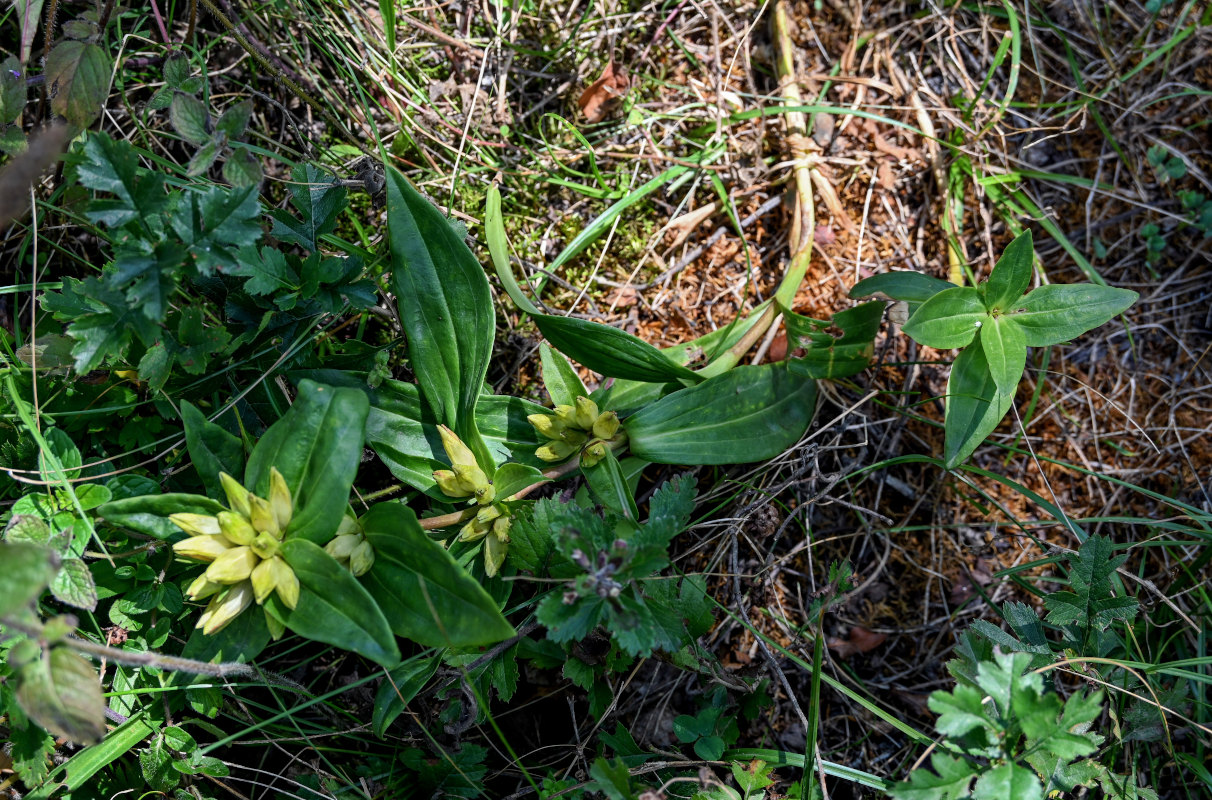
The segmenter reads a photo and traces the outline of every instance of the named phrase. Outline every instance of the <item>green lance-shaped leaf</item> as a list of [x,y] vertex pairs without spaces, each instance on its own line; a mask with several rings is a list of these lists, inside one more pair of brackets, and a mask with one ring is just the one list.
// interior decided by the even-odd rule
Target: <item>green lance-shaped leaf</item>
[[51,561],[51,551],[40,545],[24,542],[2,542],[0,546],[0,556],[3,560],[4,568],[0,581],[0,618],[20,609],[39,597],[55,574]]
[[66,647],[56,647],[21,667],[17,674],[16,699],[28,716],[48,731],[80,744],[92,744],[105,736],[105,703],[102,695],[99,676],[90,663]]
[[940,292],[956,287],[948,281],[912,271],[894,271],[873,276],[860,281],[850,290],[849,296],[856,299],[870,296],[880,293],[894,300],[909,303],[911,311]]
[[386,730],[432,677],[442,662],[441,658],[415,658],[401,664],[389,672],[381,684],[375,698],[372,716],[372,729],[376,736],[382,738]]
[[107,97],[112,63],[103,48],[92,42],[68,40],[56,45],[47,59],[45,67],[46,83],[51,94],[51,108],[54,113],[62,116],[71,124],[80,128],[86,128],[97,118]]
[[503,287],[517,306],[524,312],[534,315],[542,314],[541,310],[523,293],[513,272],[509,257],[509,249],[504,224],[500,192],[494,184],[489,189],[486,201],[485,218],[485,236],[493,266]]
[[953,469],[965,461],[979,445],[995,428],[1008,411],[1013,400],[1013,393],[999,392],[982,347],[970,347],[961,352],[952,366],[948,381],[945,426],[944,461],[948,469]]
[[360,520],[365,536],[375,551],[374,566],[361,580],[382,609],[397,634],[426,646],[470,647],[493,644],[515,635],[515,630],[499,611],[497,605],[480,584],[461,567],[446,549],[425,534],[411,509],[397,503],[382,503],[374,506]]
[[565,357],[551,348],[547,343],[540,343],[540,356],[543,382],[554,405],[574,405],[577,397],[590,395],[575,370]]
[[283,417],[269,428],[253,450],[247,465],[244,484],[258,496],[269,497],[270,469],[275,467],[281,472],[292,495],[294,511],[285,535],[299,537],[322,544],[330,540],[345,513],[351,488],[362,453],[369,402],[365,393],[355,389],[331,387],[303,379],[295,402]]
[[375,600],[350,573],[319,546],[303,539],[295,538],[283,542],[280,553],[298,577],[301,589],[297,607],[291,612],[279,604],[275,608],[288,628],[303,637],[356,652],[390,669],[400,661],[400,655],[391,628]]
[[986,306],[988,310],[1008,310],[1023,294],[1030,284],[1033,271],[1033,252],[1031,231],[1027,230],[1014,239],[1006,248],[996,263],[984,288]]
[[971,342],[981,327],[989,318],[979,291],[971,287],[955,287],[938,293],[922,304],[912,315],[903,327],[903,332],[920,344],[938,349],[951,349],[965,346]]
[[638,510],[628,482],[619,462],[612,451],[608,450],[598,463],[590,467],[582,466],[582,472],[586,479],[591,493],[601,506],[615,514],[634,523],[638,522]]
[[814,412],[817,391],[814,380],[791,373],[783,364],[739,367],[696,386],[674,392],[630,417],[623,423],[629,438],[631,452],[638,457],[656,463],[693,465],[746,463],[772,458],[793,445],[805,432]]
[[1131,306],[1140,297],[1135,291],[1087,284],[1051,285],[1038,287],[1014,305],[1011,317],[1024,331],[1026,345],[1034,347],[1042,347],[1066,342],[1105,323]]
[[[838,313],[829,322],[816,320],[793,312],[785,307],[780,306],[789,337],[794,343],[791,347],[802,345],[806,350],[804,357],[792,359],[789,363],[791,371],[816,379],[837,379],[859,373],[868,366],[873,349],[873,341],[878,332],[885,304],[878,302],[869,302]],[[841,329],[841,336],[836,338],[826,331],[833,326]]]
[[1013,395],[1024,370],[1026,360],[1026,347],[1024,332],[1012,319],[1004,315],[990,318],[982,328],[980,334],[980,345],[983,349],[992,376],[999,392]]
[[167,519],[174,513],[189,513],[213,516],[226,509],[223,504],[206,496],[183,493],[160,494],[124,498],[103,504],[98,509],[98,513],[107,523],[160,539],[164,540],[183,535],[181,529]]
[[220,499],[225,497],[219,478],[219,472],[225,472],[230,475],[239,475],[245,459],[241,440],[220,426],[209,421],[199,409],[187,400],[181,403],[181,412],[190,458],[208,493],[213,498]]
[[417,192],[405,177],[390,166],[387,171],[387,199],[392,268],[391,283],[407,337],[410,357],[422,394],[440,422],[453,429],[472,450],[486,471],[491,471],[492,459],[476,427],[474,410],[484,382],[495,333],[494,311],[486,275],[464,242],[441,212]]
[[540,330],[554,347],[586,367],[606,376],[646,382],[663,383],[676,381],[699,382],[702,377],[673,361],[655,347],[632,335],[607,325],[569,317],[545,315],[533,315]]

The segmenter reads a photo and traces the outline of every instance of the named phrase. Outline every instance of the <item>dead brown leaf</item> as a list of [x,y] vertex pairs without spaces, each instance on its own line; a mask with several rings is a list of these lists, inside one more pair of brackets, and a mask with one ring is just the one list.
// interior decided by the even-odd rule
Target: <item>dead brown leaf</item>
[[853,655],[869,652],[884,642],[887,638],[885,634],[873,632],[860,626],[856,626],[851,629],[847,640],[841,640],[837,638],[831,638],[826,645],[834,651],[839,659],[846,659]]
[[607,64],[600,77],[589,86],[581,95],[577,104],[589,123],[596,123],[604,119],[614,106],[628,91],[630,83],[625,67],[617,66],[612,60]]

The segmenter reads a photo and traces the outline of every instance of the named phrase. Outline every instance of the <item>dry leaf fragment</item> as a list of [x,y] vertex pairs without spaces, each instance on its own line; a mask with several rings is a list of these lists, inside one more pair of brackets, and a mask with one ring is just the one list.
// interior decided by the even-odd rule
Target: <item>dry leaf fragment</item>
[[581,95],[577,104],[589,123],[596,123],[604,119],[618,100],[625,96],[630,86],[630,81],[625,67],[616,66],[613,60],[607,64],[600,77],[589,86]]
[[848,639],[844,641],[836,638],[830,639],[827,644],[830,649],[834,650],[838,658],[846,659],[853,655],[869,652],[884,642],[887,638],[885,634],[874,632],[860,626],[854,626],[850,631]]

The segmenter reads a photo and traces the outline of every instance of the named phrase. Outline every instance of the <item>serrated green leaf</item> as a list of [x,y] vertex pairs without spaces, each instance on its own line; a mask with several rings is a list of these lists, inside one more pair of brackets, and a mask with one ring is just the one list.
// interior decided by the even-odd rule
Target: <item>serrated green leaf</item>
[[903,332],[920,344],[938,349],[952,349],[968,345],[989,318],[979,291],[971,287],[954,287],[935,294],[915,311],[903,327]]
[[982,692],[970,686],[960,685],[950,692],[938,691],[931,694],[928,700],[929,708],[939,716],[934,725],[940,733],[950,737],[961,737],[975,730],[983,729],[995,736],[997,725],[984,708]]
[[575,370],[565,357],[545,342],[540,344],[541,375],[544,385],[554,405],[574,405],[577,397],[588,397],[589,393]]
[[[300,285],[300,278],[288,262],[285,254],[276,248],[248,246],[238,251],[238,260],[227,272],[232,275],[249,278],[244,285],[244,291],[256,296],[274,295],[283,296],[297,293]],[[290,308],[278,299],[278,307],[284,310]]]
[[990,318],[980,331],[980,343],[997,389],[1001,393],[1013,396],[1025,368],[1027,352],[1024,333],[1011,317],[1004,315]]
[[174,129],[185,139],[192,144],[199,146],[211,143],[210,118],[209,112],[202,101],[190,94],[178,92],[173,97],[170,107],[170,121]]
[[1006,311],[1022,296],[1030,284],[1033,271],[1033,248],[1031,231],[1028,229],[1016,237],[1006,248],[996,263],[984,288],[986,306],[991,312],[995,310]]
[[115,195],[113,200],[93,200],[86,208],[86,215],[92,220],[114,228],[139,219],[148,220],[160,213],[168,202],[163,187],[163,175],[140,168],[134,147],[125,140],[115,140],[103,131],[89,134],[85,140],[83,150],[85,158],[77,167],[77,174],[81,184],[90,189]]
[[991,373],[982,347],[977,346],[964,349],[952,364],[947,386],[947,399],[944,425],[945,429],[944,460],[948,469],[953,469],[963,463],[981,443],[998,425],[1013,404],[1013,395],[999,391]]
[[1056,625],[1076,624],[1088,632],[1105,630],[1116,620],[1131,619],[1137,612],[1139,605],[1135,598],[1114,596],[1111,580],[1115,572],[1127,559],[1126,555],[1112,556],[1114,549],[1109,539],[1095,534],[1084,542],[1076,555],[1069,557],[1070,591],[1056,592],[1045,597],[1044,604],[1049,611],[1047,621]]
[[169,88],[178,88],[190,76],[191,70],[190,60],[184,52],[177,50],[169,53],[165,60],[162,70],[162,76],[165,83]]
[[20,708],[10,706],[7,711],[9,732],[8,740],[11,747],[9,754],[15,771],[24,784],[30,787],[43,785],[49,771],[50,755],[55,752],[55,739],[39,726],[28,720]]
[[979,777],[972,791],[972,800],[1044,800],[1043,788],[1035,774],[1030,770],[1013,763],[1007,763],[995,767]]
[[269,212],[275,221],[270,234],[286,244],[296,244],[311,252],[318,252],[320,237],[335,228],[337,217],[345,205],[346,189],[336,183],[334,177],[314,164],[309,163],[296,166],[292,171],[292,181],[289,186],[291,204],[298,216],[285,209],[274,209]]
[[243,136],[251,118],[253,107],[252,100],[244,100],[230,106],[224,110],[214,125],[214,132],[224,134],[230,140],[238,140]]
[[248,150],[243,146],[234,148],[223,164],[222,171],[223,178],[235,188],[255,188],[259,186],[263,177],[262,163]]
[[536,611],[536,620],[547,628],[548,638],[557,643],[578,641],[586,637],[599,623],[604,609],[604,599],[593,597],[580,599],[573,603],[565,603],[561,592],[556,591],[543,598]]
[[52,538],[52,530],[42,518],[33,514],[15,513],[4,529],[4,540],[13,543],[23,542],[43,546],[49,546]]
[[791,373],[784,364],[738,367],[698,385],[670,394],[630,417],[624,423],[632,455],[656,463],[692,465],[749,463],[775,457],[796,443],[808,427],[815,409],[816,386],[813,380]]
[[294,571],[300,582],[300,593],[297,608],[283,613],[282,620],[290,630],[306,638],[354,651],[389,669],[399,663],[400,655],[391,628],[375,600],[358,582],[349,571],[340,565],[320,547],[305,539],[295,538],[282,542],[280,553]]
[[968,796],[970,786],[976,774],[973,765],[966,761],[943,753],[935,752],[931,757],[932,772],[923,767],[916,769],[910,773],[908,782],[897,782],[889,791],[890,796],[898,800],[965,800]]
[[1032,657],[1024,653],[995,653],[995,662],[985,662],[979,665],[977,672],[977,684],[983,692],[993,699],[998,714],[1004,719],[1009,717],[1014,699],[1018,697],[1021,703],[1043,695],[1042,678],[1036,673],[1027,672]]
[[361,580],[387,616],[393,629],[399,635],[428,646],[466,647],[493,644],[514,635],[515,630],[501,614],[497,604],[477,581],[455,562],[449,551],[428,537],[420,527],[412,510],[398,503],[376,504],[360,521],[365,535],[375,550],[374,566]]
[[87,564],[79,558],[70,558],[63,561],[50,586],[51,593],[61,602],[90,611],[96,610],[98,598],[97,591],[92,574]]
[[13,613],[37,599],[54,576],[50,551],[42,546],[25,542],[6,542],[0,543],[0,557],[5,566],[3,579],[0,583],[0,617]]
[[50,732],[80,744],[91,744],[101,740],[106,732],[104,712],[105,706],[98,674],[89,662],[66,647],[54,647],[48,653],[22,667],[17,675],[16,699],[29,717]]
[[108,93],[112,63],[107,53],[97,44],[85,41],[67,40],[56,45],[47,58],[45,66],[46,84],[51,97],[51,108],[54,113],[63,117],[71,124],[79,128],[87,128],[100,114]]
[[1034,347],[1042,347],[1066,342],[1105,323],[1128,308],[1138,299],[1139,295],[1133,291],[1090,284],[1040,286],[1032,291],[1021,301],[1012,305],[1011,318],[1023,329],[1026,345]]
[[261,206],[254,187],[234,188],[212,185],[188,192],[186,201],[170,219],[170,225],[193,256],[196,269],[203,275],[208,275],[219,269],[225,269],[237,261],[236,253],[240,247],[256,244],[262,234],[260,223]]

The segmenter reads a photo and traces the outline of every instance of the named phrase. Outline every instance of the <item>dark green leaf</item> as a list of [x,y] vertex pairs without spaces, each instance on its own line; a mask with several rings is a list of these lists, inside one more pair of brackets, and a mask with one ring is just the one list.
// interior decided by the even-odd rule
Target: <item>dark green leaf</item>
[[38,786],[43,784],[47,776],[50,757],[56,750],[55,739],[40,727],[28,720],[18,707],[10,706],[7,713],[9,730],[8,741],[11,747],[9,754],[18,777],[28,786]]
[[222,173],[224,179],[234,187],[239,188],[258,187],[263,177],[261,162],[245,147],[241,146],[233,149],[223,164]]
[[392,723],[405,709],[408,703],[416,696],[435,673],[442,662],[441,658],[427,658],[411,659],[399,665],[387,673],[376,694],[372,716],[372,728],[376,736],[382,738],[387,729]]
[[979,291],[971,287],[952,287],[933,296],[916,310],[903,327],[903,332],[920,344],[944,350],[965,346],[971,342],[980,328],[989,318]]
[[1138,299],[1139,295],[1133,291],[1089,284],[1040,286],[1013,306],[1014,310],[1011,317],[1024,331],[1026,345],[1034,347],[1042,347],[1066,342],[1105,323],[1128,308]]
[[216,122],[214,128],[216,133],[222,133],[230,140],[238,140],[243,136],[251,118],[253,105],[251,100],[244,100],[230,106],[224,111]]
[[54,576],[50,551],[44,547],[30,542],[0,542],[0,555],[5,566],[0,586],[0,618],[24,607],[38,598]]
[[[219,631],[212,634],[204,634],[201,629],[195,629],[190,636],[182,653],[182,657],[206,663],[220,663],[229,662],[248,663],[258,656],[270,642],[270,634],[264,613],[258,607],[241,614]],[[186,685],[196,682],[189,672],[173,672],[172,682],[176,685]]]
[[208,110],[201,100],[187,93],[178,92],[173,97],[170,107],[170,121],[173,127],[186,141],[197,146],[209,144],[211,140],[211,131],[209,130],[210,118]]
[[635,501],[618,461],[613,452],[608,448],[605,455],[595,466],[589,467],[582,465],[581,470],[595,499],[607,510],[634,523],[638,521],[638,512]]
[[89,126],[100,114],[108,93],[112,62],[105,51],[97,44],[83,41],[67,40],[56,45],[47,58],[45,66],[46,83],[51,97],[51,108],[54,113],[64,117],[69,123],[81,129]]
[[[873,340],[878,332],[884,308],[884,303],[872,302],[836,314],[831,321],[819,321],[782,309],[789,339],[798,345],[806,348],[805,356],[789,361],[791,371],[815,379],[837,379],[858,373],[868,366],[873,349]],[[832,326],[841,329],[841,336],[835,337],[826,331]]]
[[213,516],[226,509],[222,504],[206,496],[181,493],[143,496],[112,501],[99,507],[98,513],[109,524],[122,527],[160,539],[169,539],[183,534],[181,529],[168,520],[168,516],[177,513],[193,513]]
[[0,126],[8,125],[17,121],[25,107],[27,96],[26,79],[22,73],[21,64],[15,57],[10,56],[0,63]]
[[39,466],[43,479],[49,483],[56,484],[66,478],[70,480],[79,476],[82,463],[82,457],[76,445],[69,434],[60,428],[49,428],[43,433],[52,454],[62,470],[62,474],[52,468],[51,462],[46,453],[39,453]]
[[97,607],[98,595],[92,574],[87,564],[79,558],[68,558],[63,561],[50,586],[51,594],[61,602],[93,612]]
[[1105,630],[1116,620],[1132,620],[1139,608],[1138,600],[1129,596],[1114,596],[1112,582],[1115,571],[1127,561],[1127,555],[1112,556],[1114,549],[1110,539],[1094,534],[1084,542],[1076,555],[1069,558],[1070,591],[1055,592],[1045,597],[1044,604],[1049,611],[1047,621],[1056,625],[1076,624],[1086,630]]
[[189,191],[180,211],[171,217],[170,224],[184,245],[191,250],[197,270],[206,276],[217,270],[225,270],[237,262],[236,252],[242,247],[256,243],[262,235],[260,224],[261,207],[255,187],[234,188],[212,185],[204,189]]
[[115,140],[103,132],[89,134],[85,140],[83,150],[85,158],[77,167],[77,174],[81,184],[90,189],[115,195],[114,199],[92,201],[87,205],[86,214],[91,220],[103,223],[111,227],[118,227],[134,220],[142,219],[145,223],[163,210],[167,202],[167,196],[163,189],[163,175],[140,169],[134,147],[127,140]]
[[984,288],[986,307],[990,310],[1008,311],[1027,289],[1030,284],[1033,271],[1033,258],[1032,235],[1030,230],[1026,230],[1010,243],[996,263]]
[[502,285],[519,309],[532,315],[541,314],[540,310],[522,291],[513,273],[509,256],[509,249],[504,226],[500,192],[494,183],[489,189],[486,201],[485,220],[485,236],[493,265]]
[[546,342],[540,344],[540,354],[543,382],[554,405],[574,405],[577,397],[588,396],[588,392],[575,370],[565,357],[551,348]]
[[209,495],[219,500],[225,497],[218,475],[222,472],[239,477],[244,461],[244,452],[241,440],[220,426],[209,421],[199,409],[188,401],[181,401],[181,412],[190,457]]
[[282,418],[268,429],[251,454],[245,474],[245,486],[261,497],[269,497],[270,468],[275,467],[282,473],[294,501],[294,514],[286,531],[286,537],[301,537],[320,544],[330,541],[345,513],[351,488],[361,457],[369,405],[366,394],[355,389],[330,387],[303,379],[294,404]]
[[972,796],[973,800],[1044,800],[1043,788],[1038,778],[1031,770],[1012,763],[1006,763],[995,767],[982,775],[973,788]]
[[165,60],[162,71],[162,75],[165,83],[169,88],[178,88],[190,76],[191,70],[190,60],[184,52],[177,50],[169,53]]
[[592,780],[590,787],[602,793],[610,800],[634,800],[635,795],[630,786],[630,774],[626,763],[621,759],[609,761],[603,758],[597,758],[590,769],[590,776]]
[[816,386],[814,381],[791,373],[783,364],[737,367],[704,383],[672,393],[627,419],[624,424],[633,455],[655,463],[696,465],[749,463],[774,457],[795,444],[807,429],[815,408]]
[[507,499],[519,491],[534,484],[548,481],[539,470],[534,467],[511,462],[503,465],[498,469],[492,479],[496,495],[498,501]]
[[547,315],[535,315],[534,319],[540,330],[554,347],[586,367],[605,376],[645,382],[663,383],[681,380],[696,383],[702,380],[700,376],[668,358],[660,350],[632,335],[613,327],[577,318]]
[[897,271],[875,275],[858,282],[849,292],[850,298],[861,298],[880,293],[894,300],[916,305],[923,303],[939,292],[956,287],[950,282],[917,272],[907,271]]
[[889,790],[889,794],[897,800],[966,800],[969,795],[969,787],[977,773],[973,765],[963,760],[950,755],[935,752],[931,757],[932,772],[923,767],[916,769],[910,773],[908,782],[897,783]]
[[398,503],[376,504],[360,521],[365,534],[375,551],[375,564],[362,581],[392,623],[392,629],[399,635],[427,646],[466,647],[493,644],[514,635],[515,630],[501,614],[496,604],[480,584],[455,562],[449,551],[428,537],[418,524],[412,510]]
[[336,183],[334,177],[313,163],[297,165],[292,171],[292,181],[288,188],[290,192],[290,203],[297,212],[297,217],[287,209],[273,209],[269,214],[275,219],[271,234],[284,244],[296,244],[311,252],[318,252],[320,237],[334,229],[337,217],[345,205],[346,189]]
[[1026,364],[1026,345],[1023,331],[1010,316],[1001,315],[990,318],[982,328],[980,334],[980,344],[982,348],[992,376],[999,392],[1013,396]]
[[105,702],[102,696],[99,676],[90,663],[66,647],[54,647],[47,653],[23,666],[17,674],[16,699],[29,717],[50,732],[79,744],[91,744],[101,740],[105,734]]
[[[490,461],[476,427],[474,411],[484,380],[495,334],[495,324],[491,295],[484,271],[449,221],[394,168],[387,168],[388,225],[392,260],[392,286],[408,342],[411,361],[421,392],[438,419],[456,432],[481,460]],[[482,463],[486,471],[493,465]]]
[[945,420],[944,460],[948,469],[953,469],[965,461],[980,444],[995,428],[1008,411],[1013,401],[1013,394],[999,392],[981,347],[968,347],[958,356],[952,366],[948,381]]
[[401,658],[390,627],[374,598],[358,582],[349,571],[340,565],[319,546],[299,537],[284,541],[281,547],[282,556],[294,571],[300,582],[300,595],[297,608],[283,615],[283,621],[289,629],[306,638],[354,651],[387,668],[395,666]]
[[[221,154],[223,146],[216,140],[211,140],[199,147],[187,164],[185,173],[187,177],[198,177],[207,173]],[[181,97],[185,95],[177,95]]]

